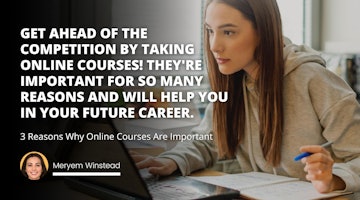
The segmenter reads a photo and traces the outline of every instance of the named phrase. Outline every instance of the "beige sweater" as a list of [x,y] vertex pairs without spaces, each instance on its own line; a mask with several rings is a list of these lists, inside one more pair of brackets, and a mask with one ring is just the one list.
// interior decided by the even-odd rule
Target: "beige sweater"
[[[328,141],[334,142],[329,149],[333,155],[336,162],[333,168],[333,173],[345,181],[347,191],[360,191],[360,106],[352,89],[339,77],[325,68],[325,63],[318,53],[307,47],[288,44],[284,49],[285,68],[284,81],[284,124],[282,158],[280,166],[276,168],[267,165],[262,152],[260,144],[257,101],[258,97],[254,89],[254,81],[247,77],[243,87],[246,91],[245,102],[247,106],[247,123],[245,138],[238,148],[236,157],[239,163],[240,172],[259,171],[300,178],[305,181],[304,165],[300,162],[296,162],[292,159],[299,153],[299,148],[304,145],[322,144]],[[211,166],[218,161],[213,141],[190,141],[180,143],[171,150],[159,155],[175,160],[182,174],[187,175],[196,170]],[[209,104],[204,117],[199,126],[193,129],[193,133],[212,134],[212,104]]]

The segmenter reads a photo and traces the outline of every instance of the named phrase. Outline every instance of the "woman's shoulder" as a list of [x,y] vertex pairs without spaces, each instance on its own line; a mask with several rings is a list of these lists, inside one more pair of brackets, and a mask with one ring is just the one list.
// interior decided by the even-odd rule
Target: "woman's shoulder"
[[[291,43],[288,43],[284,48],[284,64],[285,68],[284,73],[285,76],[292,72],[297,71],[297,73],[306,71],[307,70],[321,70],[326,67],[326,63],[325,59],[321,56],[321,53],[315,50],[308,46],[304,45],[299,45]],[[299,71],[298,68],[302,68]]]

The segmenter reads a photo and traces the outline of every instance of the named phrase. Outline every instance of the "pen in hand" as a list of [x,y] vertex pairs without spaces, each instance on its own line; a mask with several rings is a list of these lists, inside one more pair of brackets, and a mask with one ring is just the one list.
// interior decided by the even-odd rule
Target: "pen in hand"
[[[305,157],[312,155],[312,153],[308,152],[304,152],[298,155],[294,158],[294,161],[298,161]],[[321,147],[325,147],[324,148],[329,146],[334,142],[329,141],[329,142],[322,144]]]

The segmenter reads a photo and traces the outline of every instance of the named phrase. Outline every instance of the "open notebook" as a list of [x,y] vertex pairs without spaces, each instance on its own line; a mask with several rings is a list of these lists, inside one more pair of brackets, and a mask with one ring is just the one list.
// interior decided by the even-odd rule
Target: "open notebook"
[[137,169],[124,144],[120,141],[91,141],[93,142],[79,144],[79,148],[73,150],[74,156],[67,162],[96,162],[121,163],[121,168],[114,171],[120,171],[121,176],[91,176],[67,177],[66,182],[70,187],[88,194],[104,199],[161,199],[167,200],[174,199],[178,200],[185,199],[236,199],[240,197],[240,191],[217,185],[207,183],[176,174],[158,179]]
[[313,185],[309,182],[302,181],[297,178],[282,176],[259,172],[249,172],[247,173],[233,174],[229,174],[221,176],[213,176],[191,177],[191,178],[208,183],[215,184],[219,184],[223,186],[235,189],[241,191],[241,196],[253,199],[272,200],[295,200],[324,199],[344,195],[349,193],[340,192],[322,193],[317,192]]

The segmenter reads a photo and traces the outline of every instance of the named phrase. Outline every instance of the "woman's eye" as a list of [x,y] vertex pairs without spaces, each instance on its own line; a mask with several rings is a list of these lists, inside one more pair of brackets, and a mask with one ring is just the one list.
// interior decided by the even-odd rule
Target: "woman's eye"
[[230,35],[229,36],[233,34],[235,32],[231,31],[224,31],[225,36],[226,35]]

